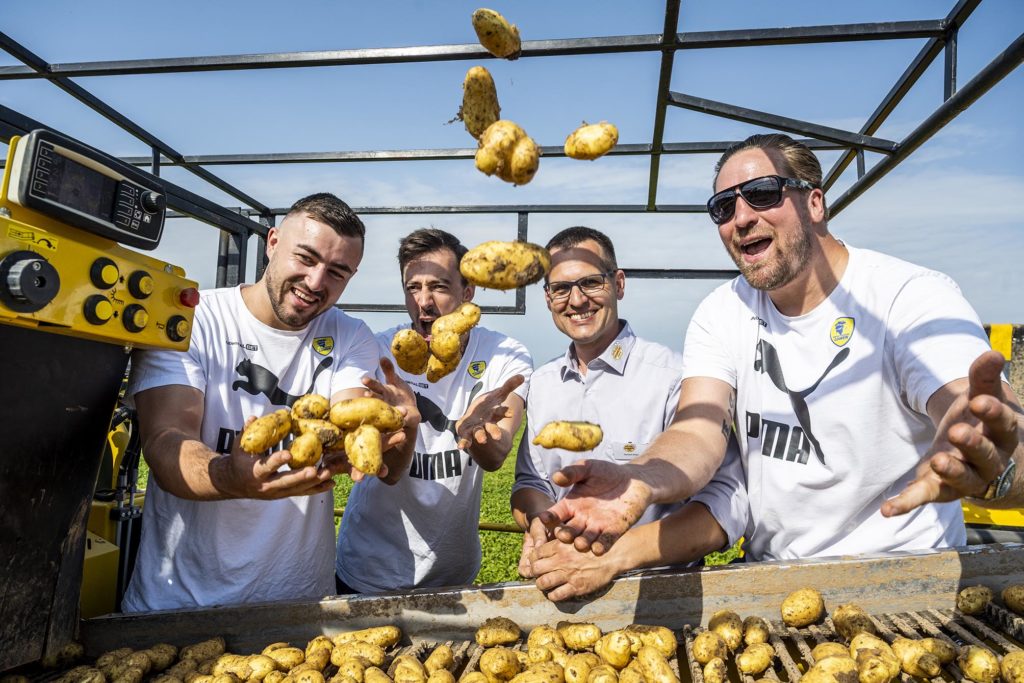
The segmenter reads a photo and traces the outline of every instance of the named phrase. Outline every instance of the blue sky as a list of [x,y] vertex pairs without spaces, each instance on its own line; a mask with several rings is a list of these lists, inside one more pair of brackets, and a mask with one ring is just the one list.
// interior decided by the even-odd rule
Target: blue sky
[[[475,144],[460,124],[446,124],[461,104],[461,79],[473,60],[434,63],[86,78],[79,83],[184,154],[326,151],[469,147]],[[1018,162],[1024,149],[1024,70],[1018,69],[831,222],[832,232],[854,245],[876,248],[954,276],[985,322],[1024,322],[1019,293],[1024,291],[1024,220],[1016,205],[1024,194],[1024,174]],[[476,42],[469,18],[477,2],[291,2],[237,1],[152,3],[15,0],[5,2],[0,29],[51,63],[61,62],[468,43]],[[470,160],[210,168],[268,206],[285,206],[308,192],[331,190],[354,206],[462,204],[645,203],[649,161],[639,156],[585,162],[548,158],[530,185],[516,188],[478,173]],[[672,90],[857,131],[923,44],[924,39],[677,52]],[[504,117],[518,121],[541,145],[558,145],[582,120],[616,122],[622,143],[650,143],[660,56],[646,53],[479,61],[494,74]],[[532,215],[529,238],[540,243],[565,226],[584,223],[605,230],[616,242],[622,267],[728,268],[732,267],[706,215]],[[944,18],[954,0],[827,2],[683,1],[678,30],[694,31]],[[519,26],[524,40],[661,33],[664,10],[662,2],[516,0],[490,4]],[[447,228],[468,243],[515,237],[516,218],[508,215],[422,216],[367,216],[367,257],[342,301],[399,303],[402,295],[393,252],[400,236],[424,224]],[[148,147],[44,81],[0,81],[0,102],[116,155],[147,155]],[[630,281],[620,311],[642,335],[680,349],[686,324],[697,303],[717,281]],[[1024,30],[1024,3],[1014,0],[984,0],[959,35],[958,81],[963,85]],[[213,285],[217,231],[188,219],[171,220],[156,256],[181,265],[204,286]],[[524,340],[539,362],[560,353],[565,343],[550,322],[539,287],[528,290],[526,317],[488,316],[483,324]],[[659,187],[659,203],[701,203],[707,198],[715,156],[664,156]],[[941,56],[876,135],[897,141],[917,126],[942,100]],[[760,129],[670,107],[666,121],[665,142],[738,139]],[[163,176],[229,207],[239,203],[179,169],[164,168]],[[364,316],[375,330],[403,320],[397,313]],[[482,292],[481,303],[512,303],[512,294]],[[852,167],[829,194],[834,201],[855,178]],[[837,153],[820,154],[827,170]],[[0,52],[0,65],[19,63]]]

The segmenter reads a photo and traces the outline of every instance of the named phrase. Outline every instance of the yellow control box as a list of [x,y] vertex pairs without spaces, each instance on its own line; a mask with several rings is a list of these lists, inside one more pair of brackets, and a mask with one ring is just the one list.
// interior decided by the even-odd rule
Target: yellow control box
[[116,580],[111,580],[118,575],[120,553],[117,546],[88,530],[87,533],[80,604],[82,619],[112,613],[115,609]]
[[[117,501],[103,501],[94,499],[91,504],[87,525],[88,531],[111,543],[117,543],[117,523],[111,516],[111,512],[117,505]],[[134,494],[134,506],[140,508],[144,505],[145,497],[145,491]],[[139,519],[134,521],[135,525],[140,523]]]

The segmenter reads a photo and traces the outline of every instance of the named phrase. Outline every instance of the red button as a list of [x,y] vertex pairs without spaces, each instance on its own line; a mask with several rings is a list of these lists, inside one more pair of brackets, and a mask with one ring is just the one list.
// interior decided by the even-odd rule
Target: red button
[[200,298],[200,292],[195,288],[187,288],[180,291],[179,296],[179,300],[182,305],[189,308],[194,308],[198,305]]

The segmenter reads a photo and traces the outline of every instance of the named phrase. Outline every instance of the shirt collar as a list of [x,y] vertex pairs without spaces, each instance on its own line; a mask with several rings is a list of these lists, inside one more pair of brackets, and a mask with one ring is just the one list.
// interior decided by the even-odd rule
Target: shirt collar
[[[623,375],[627,360],[636,341],[636,337],[627,321],[623,320],[623,326],[616,338],[601,354],[590,363],[588,367],[595,367],[600,364],[613,370],[618,374]],[[563,382],[572,375],[579,376],[577,361],[573,345],[570,344],[562,358],[560,373]]]

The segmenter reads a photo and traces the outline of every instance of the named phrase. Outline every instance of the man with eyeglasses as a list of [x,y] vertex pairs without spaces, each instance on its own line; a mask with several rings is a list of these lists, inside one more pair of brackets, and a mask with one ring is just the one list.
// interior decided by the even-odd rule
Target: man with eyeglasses
[[621,551],[602,559],[552,539],[539,516],[566,492],[552,483],[551,474],[577,460],[581,454],[558,449],[545,449],[532,444],[533,437],[546,423],[556,420],[582,420],[602,425],[604,441],[587,456],[607,463],[627,463],[644,453],[656,436],[672,422],[679,396],[682,356],[666,347],[637,337],[627,322],[619,318],[616,304],[625,294],[625,274],[617,265],[613,244],[605,234],[587,227],[573,227],[556,234],[547,245],[553,264],[544,288],[554,325],[572,341],[564,354],[539,368],[532,377],[527,407],[527,436],[530,451],[520,450],[511,502],[516,521],[525,531],[519,573],[535,582],[553,601],[588,593],[610,580],[620,571],[618,561],[645,563],[643,552],[650,543],[648,523],[672,513],[675,521],[702,531],[687,536],[668,561],[679,564],[698,560],[709,552],[727,547],[742,534],[746,508],[738,456],[734,456],[706,489],[684,505],[654,505],[638,510],[639,524],[622,542]]
[[647,505],[686,498],[701,488],[721,463],[731,431],[738,435],[749,496],[748,553],[752,559],[781,559],[963,546],[966,536],[959,498],[970,497],[989,507],[1016,507],[1024,503],[1020,461],[1024,456],[1024,411],[1010,386],[1002,378],[1003,356],[990,350],[977,315],[948,276],[879,253],[845,244],[829,232],[819,163],[810,149],[784,135],[756,135],[726,151],[716,167],[715,191],[707,208],[742,276],[714,290],[699,307],[689,325],[684,350],[684,377],[676,420],[642,457],[624,467],[593,459],[566,467],[552,479],[573,489],[541,518],[560,540],[605,554]]

